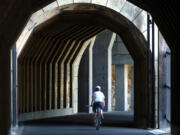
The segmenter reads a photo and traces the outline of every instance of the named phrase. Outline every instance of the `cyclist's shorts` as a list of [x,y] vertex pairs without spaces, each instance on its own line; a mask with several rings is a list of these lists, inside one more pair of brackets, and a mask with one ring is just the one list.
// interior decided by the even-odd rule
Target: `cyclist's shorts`
[[104,107],[104,106],[103,102],[95,102],[93,105],[93,112],[95,113],[96,112],[96,108],[99,107],[101,107],[102,110]]

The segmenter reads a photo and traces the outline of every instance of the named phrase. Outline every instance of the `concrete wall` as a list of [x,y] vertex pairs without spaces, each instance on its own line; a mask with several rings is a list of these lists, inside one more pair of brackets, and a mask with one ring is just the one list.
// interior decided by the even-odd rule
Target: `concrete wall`
[[105,110],[110,110],[112,109],[108,109],[111,105],[111,95],[109,93],[108,85],[110,85],[108,81],[110,80],[108,72],[112,71],[110,70],[108,66],[108,61],[111,59],[108,56],[108,50],[111,40],[112,36],[112,32],[107,30],[97,35],[97,37],[95,43],[93,47],[93,89],[98,85],[100,85],[102,89],[103,93],[104,93],[106,98],[105,99],[106,105]]
[[170,107],[171,100],[170,99],[171,84],[170,77],[170,58],[171,52],[166,42],[160,32],[159,34],[159,70],[158,68],[159,72],[159,124],[160,128],[165,128],[170,126]]

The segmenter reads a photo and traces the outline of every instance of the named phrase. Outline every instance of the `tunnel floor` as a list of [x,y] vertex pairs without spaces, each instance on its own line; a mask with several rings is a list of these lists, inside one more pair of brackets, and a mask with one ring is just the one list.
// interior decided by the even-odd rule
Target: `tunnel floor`
[[[62,124],[71,124],[88,125],[92,125],[93,123],[93,114],[83,113],[77,113],[79,114],[63,116],[50,118],[34,120],[28,121],[26,121],[22,124],[26,125],[33,124],[41,124],[45,125],[50,124],[54,125],[55,124],[61,125]],[[132,127],[133,125],[133,112],[125,112],[121,111],[123,112],[104,112],[104,116],[103,125],[106,126],[119,126]]]
[[23,134],[24,135],[155,135],[147,131],[139,129],[122,128],[118,127],[100,127],[102,128],[98,131],[95,130],[95,127],[91,126],[79,125],[65,125],[57,126],[59,125],[54,126],[50,125],[43,126],[39,125],[34,126],[32,125],[27,125],[24,127]]
[[75,115],[65,116],[61,117],[47,118],[45,119],[28,121],[21,123],[22,125],[22,135],[93,135],[143,135],[158,135],[162,134],[165,135],[169,135],[171,134],[166,134],[166,132],[159,132],[151,130],[148,130],[133,128],[133,113],[131,112],[107,112],[109,113],[104,113],[104,118],[103,123],[100,130],[96,131],[94,126],[93,125],[92,120],[93,122],[93,115],[91,114],[83,113],[79,113]]

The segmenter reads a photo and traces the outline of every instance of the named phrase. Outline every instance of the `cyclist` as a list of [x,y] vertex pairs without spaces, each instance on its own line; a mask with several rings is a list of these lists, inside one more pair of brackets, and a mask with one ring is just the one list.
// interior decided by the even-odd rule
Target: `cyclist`
[[103,109],[105,105],[105,97],[102,91],[101,92],[101,87],[100,86],[96,86],[95,89],[94,93],[93,94],[92,99],[91,106],[93,106],[94,118],[94,124],[96,120],[96,107],[101,107],[101,109]]

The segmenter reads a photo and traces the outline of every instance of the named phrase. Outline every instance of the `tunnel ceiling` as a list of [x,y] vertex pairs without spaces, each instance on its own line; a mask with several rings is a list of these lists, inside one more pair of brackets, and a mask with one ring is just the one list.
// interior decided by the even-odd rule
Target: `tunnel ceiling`
[[[27,57],[31,58],[37,56],[34,54],[38,54],[39,55],[41,50],[46,49],[44,50],[48,52],[55,51],[59,47],[61,47],[61,52],[65,46],[68,42],[70,42],[66,49],[67,50],[69,50],[73,48],[72,52],[76,50],[74,50],[78,44],[78,43],[82,43],[86,41],[105,29],[101,26],[96,26],[85,24],[80,24],[64,23],[56,21],[43,27],[35,29],[35,30],[31,36],[28,40],[28,41],[20,55],[19,59],[22,59],[23,57]],[[43,53],[40,55],[44,55]]]
[[[104,27],[102,26],[86,24],[74,23],[75,22],[71,23],[72,22],[58,20],[51,22],[51,20],[49,20],[38,27],[34,30],[24,48],[20,56],[20,59],[25,55],[29,57],[33,54],[31,53],[37,53],[38,51],[37,47],[38,48],[43,48],[47,45],[45,45],[46,43],[49,47],[49,52],[54,47],[55,43],[59,41],[60,42],[58,46],[61,46],[62,41],[64,46],[65,42],[71,41],[72,43],[73,41],[80,42],[84,42],[91,38],[100,32],[104,30]],[[72,47],[74,45],[72,44],[68,47]]]
[[[26,56],[30,57],[32,53],[37,53],[39,48],[47,46],[45,44],[47,43],[49,47],[50,50],[58,39],[59,42],[67,42],[70,40],[71,42],[75,41],[80,42],[84,42],[97,34],[105,29],[104,26],[97,23],[88,19],[87,20],[82,17],[83,18],[79,17],[82,16],[75,13],[75,14],[66,11],[65,13],[63,12],[56,16],[44,22],[36,27],[33,31],[25,46],[20,55],[19,59],[26,55]],[[88,17],[85,18],[89,18],[88,14],[83,15]],[[93,15],[91,15],[91,20],[93,17]],[[73,49],[73,43],[72,46],[70,45]],[[30,48],[32,48],[31,52]],[[59,46],[61,45],[60,43]]]

